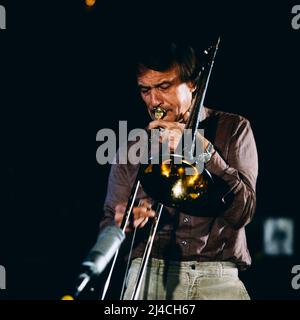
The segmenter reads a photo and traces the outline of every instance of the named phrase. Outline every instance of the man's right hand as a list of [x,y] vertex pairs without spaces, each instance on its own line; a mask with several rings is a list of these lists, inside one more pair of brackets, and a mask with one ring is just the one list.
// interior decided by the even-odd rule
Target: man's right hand
[[[140,205],[133,208],[134,222],[134,227],[137,228],[141,228],[145,226],[145,225],[148,221],[148,219],[155,216],[155,212],[151,208],[151,203],[148,199],[143,199]],[[118,204],[115,208],[115,221],[120,227],[126,208],[126,204]],[[133,229],[132,227],[128,226],[127,225],[126,232],[132,231]]]

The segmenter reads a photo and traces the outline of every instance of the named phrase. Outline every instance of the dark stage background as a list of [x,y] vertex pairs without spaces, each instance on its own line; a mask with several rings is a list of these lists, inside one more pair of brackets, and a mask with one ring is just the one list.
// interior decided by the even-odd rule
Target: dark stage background
[[[300,262],[299,237],[300,233],[298,184],[298,126],[300,53],[300,31],[291,29],[292,4],[285,1],[220,3],[203,1],[172,3],[139,2],[111,3],[99,1],[89,10],[82,1],[1,1],[7,12],[7,30],[0,30],[0,62],[1,158],[1,180],[3,184],[0,227],[0,264],[6,267],[6,290],[0,290],[0,297],[4,299],[58,299],[73,288],[81,261],[94,243],[96,238],[106,190],[109,165],[101,166],[96,162],[96,132],[103,128],[118,129],[118,120],[129,120],[129,128],[142,127],[149,121],[137,94],[132,66],[134,53],[141,41],[150,41],[158,36],[187,38],[200,50],[208,46],[217,35],[221,35],[221,44],[210,83],[205,104],[218,109],[243,115],[251,121],[259,154],[259,178],[257,186],[257,210],[253,222],[247,226],[248,241],[253,260],[252,268],[240,274],[253,299],[299,299],[300,292],[291,287],[291,268]],[[267,255],[263,245],[264,225],[266,218],[290,218],[293,224],[292,254]]]

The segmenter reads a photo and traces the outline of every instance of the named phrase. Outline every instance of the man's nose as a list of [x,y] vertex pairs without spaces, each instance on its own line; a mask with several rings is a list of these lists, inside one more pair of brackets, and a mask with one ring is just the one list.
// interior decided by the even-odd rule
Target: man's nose
[[151,108],[161,105],[163,102],[163,100],[161,95],[159,91],[155,88],[151,90],[150,95],[150,107],[153,107]]

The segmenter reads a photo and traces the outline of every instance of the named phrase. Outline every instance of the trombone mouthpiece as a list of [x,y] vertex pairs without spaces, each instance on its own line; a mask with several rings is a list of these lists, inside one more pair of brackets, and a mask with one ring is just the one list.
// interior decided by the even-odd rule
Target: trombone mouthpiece
[[163,108],[159,107],[157,107],[153,109],[154,115],[155,115],[155,119],[158,120],[162,119],[166,114],[166,112]]

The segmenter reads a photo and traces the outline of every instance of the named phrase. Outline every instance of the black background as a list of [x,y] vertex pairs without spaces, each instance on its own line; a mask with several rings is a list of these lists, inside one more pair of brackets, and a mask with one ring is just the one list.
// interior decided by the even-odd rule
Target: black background
[[[0,2],[7,9],[7,30],[0,30],[0,71],[1,149],[1,180],[3,184],[0,229],[0,264],[5,266],[7,274],[7,290],[0,292],[3,299],[57,299],[72,288],[81,262],[96,239],[106,189],[109,166],[100,166],[96,161],[96,132],[103,128],[118,129],[118,120],[129,120],[129,128],[144,126],[148,121],[145,109],[138,98],[132,66],[134,53],[140,42],[160,36],[186,38],[200,50],[208,46],[217,35],[221,35],[221,43],[205,102],[207,106],[243,115],[250,120],[256,139],[259,156],[259,177],[257,187],[257,209],[255,219],[247,228],[249,248],[253,258],[253,266],[241,275],[253,299],[299,299],[300,292],[291,288],[291,266],[300,263],[299,244],[298,163],[297,159],[300,55],[300,32],[291,28],[291,9],[294,4],[286,1],[236,2],[225,3],[208,1],[160,2],[99,2],[91,9],[86,8],[83,1],[19,1]],[[295,222],[294,256],[271,257],[263,255],[262,246],[262,227],[265,217],[292,217]]]

